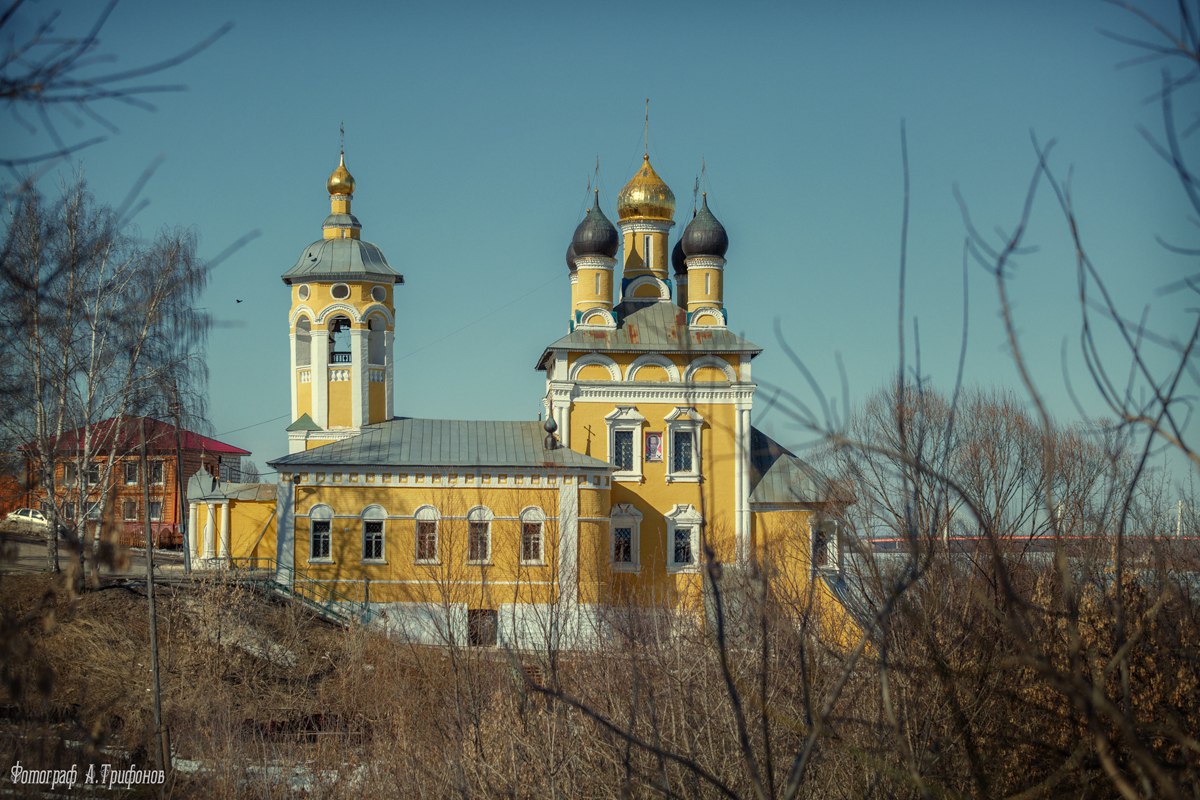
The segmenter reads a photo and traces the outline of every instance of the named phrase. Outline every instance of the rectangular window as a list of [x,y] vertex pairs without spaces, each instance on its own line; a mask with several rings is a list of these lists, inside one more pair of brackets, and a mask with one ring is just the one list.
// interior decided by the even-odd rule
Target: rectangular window
[[95,521],[100,519],[101,509],[101,504],[97,502],[90,505],[87,510],[87,519],[90,520]]
[[542,522],[524,522],[522,526],[521,557],[522,562],[539,562],[543,561],[542,544]]
[[310,541],[310,560],[330,559],[331,555],[331,520],[313,520],[311,524]]
[[427,561],[432,562],[437,560],[437,522],[433,520],[422,520],[417,522],[416,560],[421,561]]
[[633,563],[633,553],[632,549],[633,539],[633,531],[631,527],[617,527],[613,529],[613,560],[614,564],[628,565]]
[[368,520],[363,523],[363,560],[383,560],[383,520]]
[[652,259],[652,236],[648,234],[644,236],[643,244],[644,262],[646,267],[649,268],[653,266]]
[[469,525],[468,546],[468,560],[474,562],[487,562],[490,555],[489,523],[485,521],[470,521]]
[[136,501],[130,500],[125,500],[123,503],[123,519],[126,521],[136,521],[138,518],[138,506]]
[[470,646],[495,646],[497,642],[498,616],[497,611],[492,609],[468,609],[467,615],[468,635],[468,642]]
[[693,472],[693,463],[694,440],[692,431],[677,431],[672,433],[672,472]]
[[162,515],[163,503],[160,501],[151,501],[149,505],[149,519],[152,521],[161,521]]
[[88,465],[87,472],[87,481],[88,485],[95,485],[100,483],[100,466],[98,463]]
[[138,462],[126,462],[124,465],[124,480],[127,485],[134,485],[138,483]]
[[705,288],[704,290],[706,296],[711,294],[711,283],[710,281],[711,277],[711,273],[705,272]]
[[820,568],[828,565],[829,555],[829,537],[827,531],[819,527],[813,532],[813,545],[812,562],[815,568]]
[[598,271],[595,275],[595,294],[599,297],[601,293],[601,277]]
[[74,520],[76,516],[76,504],[72,501],[68,501],[63,504],[63,516],[68,520]]
[[627,430],[616,430],[614,434],[614,454],[613,463],[620,471],[629,471],[633,469],[633,431]]
[[164,481],[164,462],[160,461],[149,462],[150,483],[155,484],[162,484]]
[[674,551],[674,556],[673,560],[676,565],[689,565],[694,563],[694,555],[692,551],[692,529],[689,527],[681,526],[675,528],[673,545]]
[[71,486],[77,484],[78,474],[77,465],[70,463],[64,465],[64,484]]

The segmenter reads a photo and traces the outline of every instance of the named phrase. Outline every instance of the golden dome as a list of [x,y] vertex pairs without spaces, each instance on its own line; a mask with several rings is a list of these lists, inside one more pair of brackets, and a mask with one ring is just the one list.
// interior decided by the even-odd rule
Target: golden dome
[[652,219],[672,221],[675,208],[675,198],[673,192],[658,175],[650,164],[648,155],[644,155],[643,166],[619,193],[617,203],[619,220],[634,219]]
[[339,165],[330,176],[327,183],[328,191],[330,195],[352,195],[355,187],[355,180],[346,167],[344,161],[344,152],[340,157],[340,161]]

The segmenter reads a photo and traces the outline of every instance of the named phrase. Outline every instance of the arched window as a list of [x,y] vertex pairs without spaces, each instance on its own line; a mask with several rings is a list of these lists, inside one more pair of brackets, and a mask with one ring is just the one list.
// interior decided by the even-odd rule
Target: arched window
[[331,562],[331,527],[334,514],[332,508],[326,505],[316,505],[309,511],[310,529],[310,547],[309,562]]
[[351,362],[350,328],[351,323],[348,317],[340,315],[331,319],[328,324],[330,356],[329,364],[347,364]]
[[676,504],[672,510],[664,516],[667,523],[667,572],[695,572],[699,570],[700,550],[700,534],[703,523],[703,518],[695,507],[689,504]]
[[307,367],[311,365],[311,322],[308,317],[302,316],[296,321],[295,343],[296,367]]
[[368,337],[368,364],[383,365],[385,361],[384,335],[386,327],[386,323],[383,318],[377,315],[372,315],[367,322],[369,332]]
[[415,515],[415,563],[433,564],[438,562],[438,536],[439,514],[433,506],[426,505],[419,508]]
[[546,518],[545,512],[540,508],[535,506],[524,509],[520,515],[521,529],[520,560],[522,565],[538,565],[545,564],[544,549],[544,525]]
[[468,511],[468,563],[475,564],[486,564],[490,562],[491,550],[490,525],[494,515],[489,509],[483,506],[478,506]]
[[377,505],[372,505],[363,510],[362,517],[362,561],[383,562],[385,553],[384,526],[387,515],[383,508]]

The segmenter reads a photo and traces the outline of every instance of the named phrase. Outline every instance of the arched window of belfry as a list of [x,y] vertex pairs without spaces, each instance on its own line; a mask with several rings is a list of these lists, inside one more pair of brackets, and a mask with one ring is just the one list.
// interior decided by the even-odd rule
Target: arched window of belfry
[[301,367],[311,366],[311,323],[307,316],[302,316],[296,321],[295,342],[296,366]]
[[385,355],[384,336],[386,328],[386,321],[379,315],[372,315],[367,322],[369,331],[368,340],[368,364],[383,365],[385,361]]
[[339,315],[331,319],[328,324],[330,353],[329,364],[347,364],[351,362],[350,328],[351,324],[349,318]]

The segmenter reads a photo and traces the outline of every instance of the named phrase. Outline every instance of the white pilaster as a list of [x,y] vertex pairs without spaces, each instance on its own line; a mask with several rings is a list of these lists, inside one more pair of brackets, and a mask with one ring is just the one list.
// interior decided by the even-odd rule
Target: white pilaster
[[276,512],[277,547],[276,558],[276,582],[286,586],[292,586],[294,577],[294,538],[295,486],[290,475],[280,475],[277,485]]
[[351,426],[356,429],[361,428],[365,420],[369,418],[368,368],[367,359],[368,352],[367,339],[369,332],[366,328],[354,328],[350,330],[351,360],[350,368],[351,384]]
[[743,406],[740,402],[737,407],[736,429],[737,445],[736,521],[735,528],[739,554],[739,563],[743,564],[748,563],[752,555],[751,544],[751,523],[748,497],[750,492],[750,464],[751,410],[748,402]]
[[393,419],[394,413],[394,331],[387,329],[384,333],[384,353],[385,375],[384,385],[385,389],[385,420]]
[[560,647],[571,647],[577,635],[579,590],[578,552],[579,536],[579,492],[577,484],[567,484],[559,488],[558,528],[559,532],[558,550],[559,554],[558,599]]
[[293,421],[298,417],[299,400],[298,395],[300,390],[297,372],[297,356],[296,349],[297,343],[295,331],[292,331],[289,336],[291,395],[291,415],[290,420]]
[[197,504],[194,502],[189,502],[188,520],[186,533],[187,537],[187,545],[194,556],[199,558],[200,554],[199,542],[197,536],[197,519],[198,515]]
[[219,557],[223,560],[227,560],[231,557],[230,548],[231,539],[230,522],[230,502],[220,503],[220,514]]
[[312,417],[315,423],[324,429],[328,428],[329,333],[327,329],[315,328],[311,331],[312,343],[311,355],[312,369],[311,382],[312,388]]
[[215,524],[214,520],[215,514],[214,503],[206,503],[206,517],[203,532],[203,545],[201,558],[206,560],[215,558],[214,529]]

